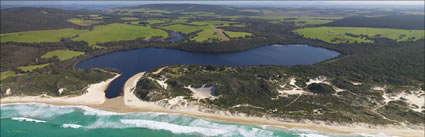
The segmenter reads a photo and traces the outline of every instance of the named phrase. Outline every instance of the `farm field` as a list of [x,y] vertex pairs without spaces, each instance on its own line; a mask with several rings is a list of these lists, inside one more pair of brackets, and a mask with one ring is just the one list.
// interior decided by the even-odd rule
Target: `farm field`
[[226,21],[215,20],[213,21],[199,21],[191,22],[190,24],[203,26],[206,25],[214,25],[219,27],[222,26],[231,26],[229,25],[236,22]]
[[192,32],[200,31],[201,29],[201,32],[197,33],[196,36],[190,38],[193,40],[197,42],[202,42],[207,40],[209,39],[230,40],[224,35],[216,35],[221,33],[216,33],[215,31],[219,31],[223,32],[227,34],[228,32],[230,33],[228,35],[232,38],[243,37],[252,35],[251,33],[241,32],[237,32],[226,31],[221,29],[217,29],[217,27],[214,31],[215,26],[215,25],[222,26],[229,26],[229,24],[234,22],[222,21],[205,21],[200,22],[194,22],[190,23],[191,25],[178,24],[167,26],[161,27],[164,29],[170,30],[176,32],[180,32],[184,34],[188,34]]
[[197,33],[197,36],[196,36],[190,39],[198,42],[201,42],[205,41],[209,39],[218,39],[218,37],[213,30],[209,27],[204,27],[206,28],[203,28],[201,32]]
[[15,76],[17,74],[15,72],[11,71],[7,71],[5,72],[1,72],[0,75],[0,80],[6,79],[6,78]]
[[104,17],[98,14],[92,14],[88,15],[77,15],[78,17],[83,18],[87,18],[91,20],[95,20],[104,19]]
[[89,26],[95,24],[103,22],[101,21],[90,20],[86,20],[75,18],[74,18],[67,20],[67,21],[77,25],[84,26]]
[[51,51],[47,53],[40,57],[43,58],[53,58],[51,57],[57,56],[60,61],[61,59],[61,61],[69,59],[74,57],[79,56],[84,54],[84,52],[75,51],[69,50],[54,50],[56,51]]
[[45,64],[36,65],[22,66],[17,68],[19,69],[26,72],[31,72],[31,71],[36,69],[43,68],[49,65],[51,63],[49,63]]
[[361,37],[360,35],[367,36],[368,38],[372,38],[376,36],[389,38],[398,42],[403,41],[412,41],[424,38],[424,30],[413,30],[391,29],[377,28],[355,27],[315,27],[311,28],[306,28],[300,29],[293,31],[307,38],[314,39],[318,39],[330,43],[352,43],[356,42],[361,43],[373,43],[374,41],[365,37]]
[[119,19],[124,20],[140,20],[138,18],[132,17],[122,17]]
[[249,36],[253,36],[252,35],[251,33],[243,32],[238,32],[228,31],[224,31],[225,35],[226,34],[231,38],[237,38]]
[[61,40],[61,38],[68,38],[76,36],[76,35],[81,33],[88,32],[87,30],[67,29],[59,29],[55,30],[49,30],[31,31],[23,32],[11,33],[1,34],[0,38],[2,43],[5,42],[18,42],[29,43],[48,42],[57,42]]
[[180,33],[186,34],[197,31],[201,30],[207,27],[203,26],[197,26],[185,25],[181,24],[177,24],[175,25],[166,26],[162,27],[162,28],[173,31],[178,32],[182,32]]
[[296,26],[314,25],[316,25],[325,24],[333,21],[336,19],[326,18],[298,18],[295,20],[288,20],[288,18],[286,18],[282,21],[285,22],[294,22]]
[[150,19],[145,21],[148,22],[150,24],[163,23],[167,21],[168,20],[162,20],[154,19]]
[[340,17],[299,17],[281,16],[253,16],[249,18],[251,18],[269,20],[270,23],[278,24],[284,22],[290,23],[291,22],[300,27],[308,25],[317,25],[329,23],[333,21],[339,19],[343,19]]
[[93,30],[89,32],[80,34],[79,37],[72,39],[75,40],[80,40],[88,42],[90,46],[96,46],[96,43],[101,43],[114,41],[127,40],[133,40],[139,38],[150,38],[154,36],[160,36],[165,38],[168,37],[168,33],[164,31],[158,29],[154,29],[149,26],[139,26],[127,24],[109,24],[107,25],[95,26]]
[[134,15],[136,13],[173,13],[170,11],[164,10],[148,9],[143,8],[139,8],[137,9],[114,9],[106,10],[107,13],[115,13],[119,15]]
[[172,20],[171,22],[174,23],[184,23],[188,21],[188,20],[189,19],[185,18],[180,17],[180,18]]

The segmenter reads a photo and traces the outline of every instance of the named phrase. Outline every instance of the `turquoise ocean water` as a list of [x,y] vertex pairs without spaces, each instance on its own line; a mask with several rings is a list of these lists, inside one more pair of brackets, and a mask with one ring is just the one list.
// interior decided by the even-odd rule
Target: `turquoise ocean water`
[[1,126],[0,133],[1,137],[199,137],[208,136],[231,137],[326,137],[337,137],[341,136],[348,137],[366,137],[385,136],[383,135],[374,135],[360,134],[341,135],[327,134],[315,131],[300,129],[290,129],[282,127],[262,126],[247,125],[221,122],[208,120],[175,114],[159,113],[117,113],[99,110],[83,106],[58,106],[34,103],[24,104],[1,104]]

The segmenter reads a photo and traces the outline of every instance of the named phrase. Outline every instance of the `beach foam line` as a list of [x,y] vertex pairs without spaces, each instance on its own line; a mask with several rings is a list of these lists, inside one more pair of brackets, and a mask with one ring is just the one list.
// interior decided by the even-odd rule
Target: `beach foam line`
[[300,134],[300,137],[329,137],[325,135],[315,134],[312,133],[308,134],[302,133],[304,134]]
[[47,121],[33,119],[29,118],[21,117],[13,117],[10,119],[19,121],[23,122],[22,121],[30,122],[41,123],[46,123]]
[[[393,137],[382,133],[374,134],[368,134],[360,132],[348,134],[330,134],[310,129],[296,128],[288,128],[281,126],[263,125],[255,126],[231,124],[222,123],[189,116],[176,113],[152,112],[134,112],[122,113],[102,110],[85,106],[81,106],[77,105],[73,106],[62,106],[39,103],[16,103],[14,104],[1,104],[1,111],[6,113],[2,113],[2,119],[7,119],[12,118],[12,120],[33,122],[40,123],[44,123],[48,121],[33,119],[30,118],[34,118],[49,119],[49,117],[61,115],[72,112],[77,111],[81,112],[84,116],[95,116],[97,120],[93,123],[78,127],[79,128],[137,128],[137,127],[155,130],[165,130],[175,133],[200,134],[203,136],[236,136],[240,135],[245,136],[276,136],[275,132],[286,131],[299,135],[302,134],[307,137],[319,135],[334,137],[348,136],[377,137]],[[187,129],[190,128],[189,132],[183,132],[179,129]],[[65,125],[69,128],[77,127],[74,125]],[[151,124],[142,124],[147,121]]]
[[64,124],[60,127],[67,128],[80,128],[83,126],[76,124]]
[[380,133],[373,135],[365,133],[354,133],[351,135],[358,135],[364,137],[399,137],[397,136],[390,136],[383,133]]
[[215,129],[199,127],[185,126],[178,125],[164,122],[153,121],[147,120],[125,119],[121,119],[120,121],[125,124],[131,125],[135,127],[148,128],[148,129],[159,130],[166,130],[177,134],[184,133],[188,134],[189,133],[196,133],[201,134],[205,136],[218,136],[227,133],[227,131],[222,129]]

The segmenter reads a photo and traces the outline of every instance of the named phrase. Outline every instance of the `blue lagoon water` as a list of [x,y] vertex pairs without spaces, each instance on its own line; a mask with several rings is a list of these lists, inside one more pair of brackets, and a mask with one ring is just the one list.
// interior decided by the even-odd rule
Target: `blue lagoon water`
[[123,85],[130,77],[139,72],[148,71],[161,66],[176,64],[200,64],[204,65],[209,64],[223,66],[236,66],[259,65],[282,65],[286,66],[303,65],[309,65],[341,55],[337,52],[321,48],[304,45],[271,45],[239,52],[218,54],[204,53],[190,52],[172,49],[150,48],[137,49],[133,50],[116,52],[100,56],[83,61],[77,64],[77,68],[85,69],[92,68],[114,68],[122,72],[122,75],[111,83],[109,87],[106,91],[106,96],[109,98],[119,97],[122,92]]

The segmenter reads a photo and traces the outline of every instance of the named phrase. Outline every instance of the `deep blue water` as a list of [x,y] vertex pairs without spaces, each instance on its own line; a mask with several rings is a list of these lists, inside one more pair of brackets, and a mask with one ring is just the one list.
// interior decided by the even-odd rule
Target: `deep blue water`
[[127,79],[139,72],[148,71],[161,66],[176,64],[200,64],[204,65],[209,64],[221,66],[236,66],[259,65],[282,65],[286,66],[303,65],[309,65],[338,56],[338,52],[316,47],[305,45],[271,45],[239,52],[218,54],[204,53],[190,52],[172,49],[151,48],[147,48],[116,52],[92,58],[81,62],[77,64],[77,68],[85,69],[90,68],[115,68],[122,72],[121,76],[112,82],[106,91],[106,97],[111,98],[120,96],[124,84]]

